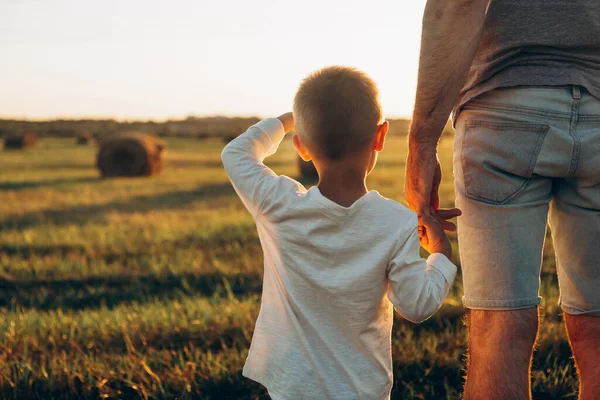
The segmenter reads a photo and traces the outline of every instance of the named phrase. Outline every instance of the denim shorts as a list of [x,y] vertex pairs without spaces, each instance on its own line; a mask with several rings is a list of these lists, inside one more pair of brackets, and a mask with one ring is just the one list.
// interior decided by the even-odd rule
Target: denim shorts
[[464,286],[463,302],[466,308],[492,310],[511,310],[538,306],[541,299],[539,293],[543,246],[548,223],[551,230],[556,255],[561,307],[565,313],[600,316],[600,101],[579,86],[557,87],[533,87],[525,86],[493,90],[470,101],[463,107],[455,122],[456,130],[454,157],[456,204],[464,212],[458,223],[458,234]]

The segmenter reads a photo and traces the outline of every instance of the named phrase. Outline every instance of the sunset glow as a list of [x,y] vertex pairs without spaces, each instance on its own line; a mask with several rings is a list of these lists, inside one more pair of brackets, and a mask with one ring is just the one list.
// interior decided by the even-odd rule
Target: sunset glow
[[154,119],[177,118],[189,115],[274,115],[290,109],[294,92],[301,78],[314,69],[333,64],[353,65],[368,72],[380,85],[384,110],[388,116],[408,116],[412,108],[416,82],[421,21],[425,1],[321,1],[285,2],[272,0],[234,1],[181,0],[172,2],[144,1],[139,0],[90,2],[62,0],[43,2],[25,0],[0,3],[0,53],[2,57],[0,80],[0,118],[107,117],[125,119]]

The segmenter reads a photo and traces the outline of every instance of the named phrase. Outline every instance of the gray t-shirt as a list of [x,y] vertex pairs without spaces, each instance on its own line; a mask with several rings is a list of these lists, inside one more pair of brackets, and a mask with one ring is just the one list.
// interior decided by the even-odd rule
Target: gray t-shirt
[[600,98],[600,0],[492,0],[488,10],[480,44],[454,111],[455,117],[461,106],[471,99],[483,93],[500,87],[527,86],[551,86],[580,85],[587,89],[593,96]]

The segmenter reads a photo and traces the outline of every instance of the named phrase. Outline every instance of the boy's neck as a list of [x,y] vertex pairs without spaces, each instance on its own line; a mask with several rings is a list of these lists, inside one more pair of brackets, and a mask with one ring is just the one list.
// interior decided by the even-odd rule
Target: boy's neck
[[318,187],[322,195],[341,206],[348,207],[368,192],[366,185],[366,176],[365,171],[355,170],[350,170],[342,168],[323,168],[319,173],[319,180]]

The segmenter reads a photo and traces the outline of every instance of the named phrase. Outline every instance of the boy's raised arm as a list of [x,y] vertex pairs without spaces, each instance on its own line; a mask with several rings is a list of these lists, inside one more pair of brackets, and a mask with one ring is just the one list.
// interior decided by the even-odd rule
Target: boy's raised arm
[[288,113],[276,118],[271,118],[263,120],[252,126],[248,130],[225,146],[221,154],[221,158],[227,174],[234,188],[244,204],[254,217],[259,213],[264,200],[275,183],[277,176],[272,170],[263,164],[265,158],[275,153],[286,132],[292,130],[294,126],[292,113]]

